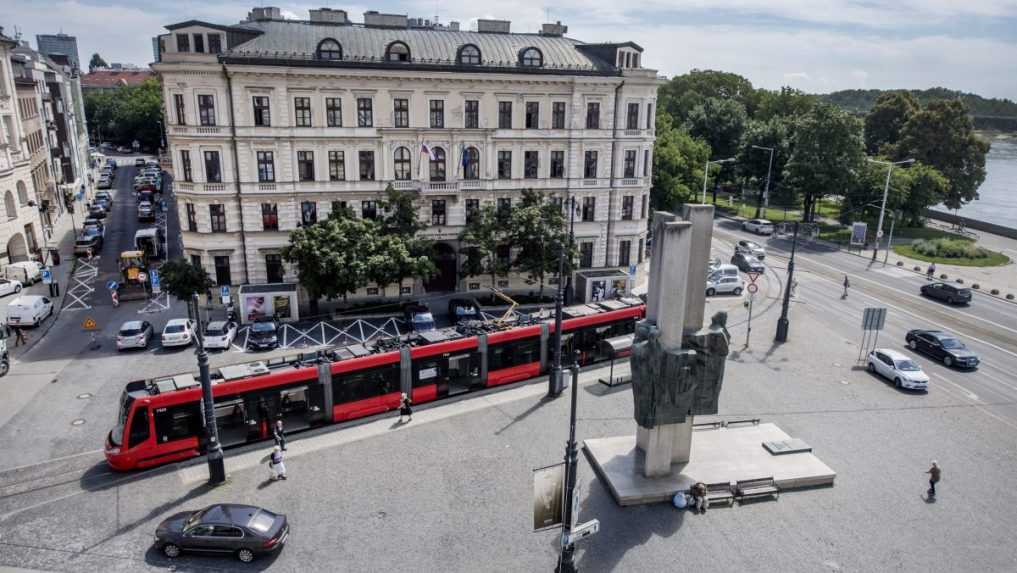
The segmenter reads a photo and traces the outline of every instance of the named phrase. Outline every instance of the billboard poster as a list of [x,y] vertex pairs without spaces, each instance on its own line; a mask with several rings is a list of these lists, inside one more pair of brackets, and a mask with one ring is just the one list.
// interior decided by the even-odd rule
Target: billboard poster
[[863,222],[854,222],[852,225],[852,229],[850,241],[850,244],[856,246],[864,245],[867,231],[867,223]]
[[561,463],[533,470],[533,498],[534,532],[560,526],[563,522],[565,463]]

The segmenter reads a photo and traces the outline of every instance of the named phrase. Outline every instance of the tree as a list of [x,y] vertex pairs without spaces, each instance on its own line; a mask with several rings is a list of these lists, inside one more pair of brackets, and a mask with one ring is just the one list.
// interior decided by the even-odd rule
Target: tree
[[108,64],[106,62],[98,53],[93,53],[93,54],[88,65],[89,73],[99,68],[108,68]]
[[810,95],[790,87],[782,87],[779,91],[757,90],[757,106],[752,117],[758,121],[767,121],[777,118],[792,120],[808,113],[817,102],[816,96]]
[[695,139],[686,131],[675,126],[671,116],[662,111],[656,117],[656,133],[657,137],[654,149],[651,196],[651,202],[654,209],[673,211],[681,204],[693,201],[703,180],[703,169],[711,154],[708,144],[700,140]]
[[193,294],[205,292],[215,284],[204,269],[194,265],[189,261],[183,258],[176,258],[168,261],[159,269],[163,286],[169,293],[181,300],[189,301]]
[[[744,178],[753,180],[759,191],[757,205],[762,206],[768,173],[770,177],[770,188],[771,192],[780,185],[783,171],[790,155],[790,138],[788,121],[783,118],[773,118],[767,121],[749,121],[744,138],[744,144],[739,152],[736,165],[739,174]],[[771,167],[771,153],[765,149],[754,148],[753,145],[774,150]]]
[[706,141],[710,147],[715,158],[727,158],[735,156],[742,147],[742,139],[747,121],[747,115],[744,105],[733,99],[708,98],[702,103],[693,108],[689,114],[686,123],[689,132],[692,136]]
[[680,123],[685,121],[693,109],[710,98],[737,101],[750,115],[755,110],[758,94],[748,79],[733,73],[696,69],[686,74],[674,77],[658,90],[658,109],[665,111]]
[[380,224],[374,220],[349,218],[337,216],[315,224],[298,228],[290,233],[290,244],[283,249],[283,257],[289,262],[296,264],[300,283],[307,290],[311,303],[311,315],[318,314],[318,299],[325,296],[329,299],[346,296],[368,283],[370,271],[369,262],[373,249],[372,243],[380,234]]
[[462,276],[478,276],[484,274],[490,275],[492,288],[496,286],[496,277],[507,273],[510,269],[503,262],[499,256],[499,248],[507,244],[509,237],[506,223],[492,205],[484,205],[474,216],[460,234],[459,239],[467,245],[467,257],[462,270]]
[[415,190],[397,190],[390,182],[385,189],[386,199],[383,206],[386,212],[382,227],[385,234],[394,234],[406,237],[414,237],[427,227],[419,218],[415,203],[419,196],[419,192]]
[[803,203],[803,221],[813,222],[816,203],[826,194],[846,194],[855,188],[864,158],[860,121],[827,103],[815,107],[797,123],[792,140],[792,152],[784,171],[785,187],[795,195],[801,198]]
[[923,109],[914,113],[902,127],[900,140],[895,150],[895,157],[899,159],[913,158],[936,169],[948,180],[950,186],[942,202],[950,209],[958,209],[963,205],[978,198],[977,190],[985,178],[985,157],[989,150],[989,144],[976,136],[966,107],[961,100],[941,100],[931,102]]
[[[543,296],[546,275],[558,273],[559,253],[568,246],[568,234],[566,230],[566,221],[561,207],[554,202],[548,201],[542,193],[531,190],[524,190],[520,204],[513,209],[509,220],[510,242],[519,249],[514,262],[516,267],[527,273],[530,281],[538,282],[540,295]],[[566,253],[566,268],[570,268],[569,262],[574,258],[574,253]]]
[[919,108],[918,103],[912,95],[905,91],[881,92],[877,98],[873,107],[866,116],[864,122],[864,136],[866,152],[873,155],[880,153],[887,155],[893,155],[887,150],[881,150],[886,145],[895,145],[900,138],[902,128],[911,117]]
[[158,80],[150,79],[137,86],[122,86],[111,92],[90,92],[85,95],[85,107],[87,122],[97,130],[101,130],[102,139],[129,146],[136,139],[145,148],[153,149],[161,146],[162,91]]
[[[895,166],[891,171],[886,207],[887,212],[899,212],[902,216],[897,225],[920,226],[925,209],[940,203],[948,187],[947,180],[932,167],[919,163],[907,167]],[[867,161],[862,167],[856,187],[844,194],[840,221],[845,224],[860,220],[875,221],[886,185],[887,165]]]
[[414,190],[398,190],[390,183],[386,188],[386,200],[383,204],[387,214],[382,224],[382,234],[386,240],[380,241],[376,244],[375,257],[370,266],[375,276],[372,280],[382,287],[395,282],[400,285],[399,296],[403,296],[401,286],[404,279],[410,277],[426,280],[438,272],[436,266],[430,256],[433,246],[433,242],[419,235],[428,226],[419,219],[415,202],[419,196],[419,192]]

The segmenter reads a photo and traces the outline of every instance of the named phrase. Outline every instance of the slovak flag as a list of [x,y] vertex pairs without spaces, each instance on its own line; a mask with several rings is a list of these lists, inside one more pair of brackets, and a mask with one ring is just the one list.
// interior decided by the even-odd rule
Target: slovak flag
[[432,149],[427,146],[426,144],[422,143],[420,153],[428,156],[430,160],[435,160],[436,158]]

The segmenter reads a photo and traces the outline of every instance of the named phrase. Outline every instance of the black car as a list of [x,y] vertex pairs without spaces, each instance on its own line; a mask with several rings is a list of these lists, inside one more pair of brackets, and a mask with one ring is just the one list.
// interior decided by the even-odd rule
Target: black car
[[410,326],[413,331],[420,332],[425,332],[435,330],[436,326],[433,316],[429,308],[425,304],[419,303],[409,303],[403,306],[404,319]]
[[944,301],[950,304],[967,304],[971,302],[972,298],[972,293],[970,289],[957,287],[948,283],[938,282],[922,285],[921,290],[922,295]]
[[235,504],[216,504],[197,511],[188,511],[175,514],[163,521],[157,528],[155,546],[168,557],[175,558],[185,551],[212,553],[233,554],[242,562],[249,563],[257,556],[279,550],[287,540],[290,530],[285,516],[254,506]]
[[75,243],[74,252],[76,256],[85,256],[90,257],[100,254],[103,243],[103,239],[100,235],[94,234],[89,235],[84,235],[78,238]]
[[270,350],[278,347],[278,325],[273,319],[259,319],[251,324],[247,339],[247,348],[254,350]]
[[919,351],[941,361],[948,367],[955,366],[961,368],[977,368],[980,361],[977,355],[966,347],[960,340],[948,333],[936,330],[922,330],[916,329],[906,333],[906,342],[912,350]]
[[93,205],[89,207],[88,213],[88,217],[96,219],[105,219],[107,216],[107,211],[100,205],[93,204]]
[[765,267],[754,255],[743,253],[736,253],[731,260],[731,264],[735,265],[743,272],[765,273]]
[[475,299],[459,298],[451,298],[447,307],[450,320],[454,325],[462,321],[473,320],[481,320],[480,307]]

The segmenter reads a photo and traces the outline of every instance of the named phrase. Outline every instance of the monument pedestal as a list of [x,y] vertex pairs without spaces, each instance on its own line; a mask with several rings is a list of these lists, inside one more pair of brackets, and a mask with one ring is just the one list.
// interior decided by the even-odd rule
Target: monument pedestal
[[771,422],[757,425],[691,431],[691,448],[688,462],[672,464],[669,468],[670,474],[650,479],[642,474],[646,455],[639,447],[635,435],[585,440],[584,447],[587,457],[620,506],[625,506],[668,501],[679,491],[688,489],[696,482],[717,483],[773,477],[777,486],[783,490],[833,484],[836,473],[811,452],[805,452],[774,455],[763,446],[764,442],[784,441],[793,439]]
[[638,427],[636,441],[638,448],[645,457],[644,477],[651,478],[659,478],[670,474],[672,465],[676,463],[681,464],[689,461],[693,426],[692,418],[690,416],[686,422],[674,424],[666,424],[651,428]]

